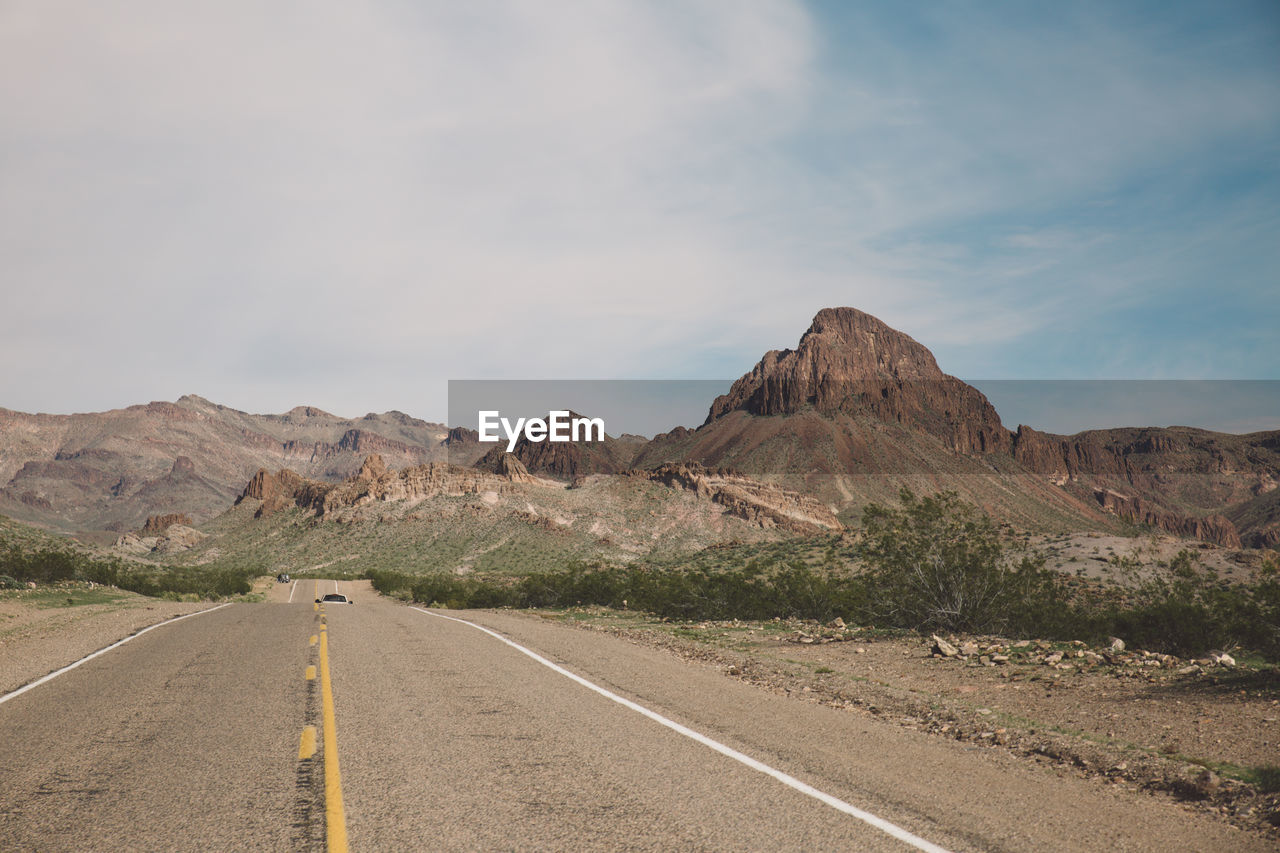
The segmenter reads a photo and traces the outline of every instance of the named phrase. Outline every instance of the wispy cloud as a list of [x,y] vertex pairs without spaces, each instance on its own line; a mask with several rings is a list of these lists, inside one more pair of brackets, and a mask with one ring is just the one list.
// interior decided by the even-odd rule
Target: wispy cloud
[[[0,355],[11,368],[0,382],[0,405],[57,410],[94,408],[193,391],[259,411],[306,402],[349,413],[392,407],[441,418],[446,377],[717,376],[745,371],[765,348],[791,345],[820,306],[849,303],[878,314],[936,350],[944,369],[962,375],[1153,375],[1194,365],[1212,376],[1278,364],[1275,305],[1260,302],[1279,267],[1280,177],[1272,161],[1280,139],[1280,81],[1268,51],[1280,32],[1268,7],[1185,7],[1151,16],[1106,5],[1013,11],[991,7],[699,2],[667,5],[630,0],[565,7],[525,2],[277,5],[231,1],[195,11],[152,0],[89,5],[47,0],[6,4],[0,15],[0,267],[5,283]],[[1204,311],[1199,294],[1208,287],[1246,312]]]

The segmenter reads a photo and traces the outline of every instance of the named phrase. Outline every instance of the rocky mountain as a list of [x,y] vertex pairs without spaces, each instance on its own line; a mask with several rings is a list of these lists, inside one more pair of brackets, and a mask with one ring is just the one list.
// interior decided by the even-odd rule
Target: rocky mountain
[[691,461],[780,482],[841,506],[854,507],[867,501],[891,499],[902,485],[922,492],[952,487],[1002,518],[1039,526],[1105,525],[1113,518],[1230,546],[1278,537],[1275,513],[1264,507],[1246,510],[1244,506],[1275,489],[1280,475],[1280,431],[1239,436],[1180,427],[1090,431],[1071,436],[1049,435],[1024,426],[1008,431],[987,399],[978,390],[942,372],[925,346],[853,307],[821,310],[794,350],[772,351],[711,405],[706,422],[696,430],[678,429],[655,438],[636,458],[637,467]]
[[568,561],[626,562],[646,556],[687,554],[709,546],[774,541],[798,534],[839,534],[844,528],[827,507],[811,498],[734,474],[691,466],[671,466],[648,472],[584,475],[571,484],[530,474],[512,453],[499,460],[500,473],[436,462],[394,470],[375,454],[366,459],[356,474],[338,483],[309,480],[290,470],[258,471],[246,484],[235,506],[201,527],[207,538],[191,542],[180,525],[168,527],[169,535],[149,538],[128,533],[114,546],[121,552],[198,564],[219,561],[239,565],[261,563],[265,572],[293,571],[341,563],[342,570],[383,569],[526,572],[563,567]]
[[[724,395],[711,402],[707,418],[697,429],[678,428],[647,442],[636,436],[609,437],[603,442],[550,443],[519,440],[509,455],[503,445],[482,444],[473,430],[426,423],[397,412],[346,420],[306,406],[281,415],[251,415],[195,397],[95,414],[60,416],[0,412],[0,513],[63,530],[135,530],[151,516],[184,513],[199,526],[237,499],[252,500],[259,518],[302,506],[322,517],[358,512],[363,499],[375,503],[452,499],[475,492],[488,477],[536,490],[552,477],[563,491],[604,488],[596,478],[631,473],[629,481],[681,490],[755,524],[767,519],[785,529],[795,512],[824,529],[830,509],[853,515],[868,501],[893,501],[902,486],[923,493],[952,488],[1001,519],[1032,530],[1119,530],[1128,522],[1229,546],[1272,547],[1280,543],[1280,431],[1233,436],[1185,427],[1097,430],[1062,437],[1024,426],[1008,430],[983,393],[941,370],[926,346],[853,307],[821,310],[794,350],[770,351]],[[811,505],[779,495],[804,495]]]
[[1068,490],[1091,491],[1101,507],[1128,521],[1150,525],[1180,535],[1237,547],[1245,543],[1264,543],[1276,537],[1278,528],[1267,512],[1251,513],[1247,507],[1275,500],[1264,497],[1275,492],[1280,474],[1280,431],[1235,435],[1184,427],[1096,430],[1069,436],[1048,435],[1021,425],[1014,437],[1013,456],[1026,467]]
[[27,414],[0,408],[0,513],[62,531],[108,530],[123,531],[139,528],[149,516],[183,512],[199,523],[224,510],[258,468],[292,467],[309,477],[335,482],[357,471],[366,455],[376,452],[396,465],[407,466],[442,458],[446,428],[393,412],[346,420],[312,407],[299,407],[279,416],[250,414],[187,395],[173,403],[157,402],[100,413],[65,415]]
[[[648,442],[642,436],[624,435],[617,437],[606,435],[602,441],[532,442],[522,434],[508,455],[515,456],[531,473],[567,480],[591,474],[621,473],[630,469],[637,455]],[[493,471],[508,454],[505,443],[480,444],[476,432],[464,430],[472,435],[479,446],[487,449],[474,464],[483,469]],[[455,461],[455,447],[450,445],[450,461]],[[569,419],[581,418],[580,414],[570,411]]]
[[713,401],[706,423],[710,424],[737,410],[760,416],[795,414],[810,409],[828,417],[869,415],[879,421],[902,424],[940,439],[947,448],[960,452],[1008,451],[1011,439],[994,408],[979,391],[940,370],[931,352],[915,340],[870,315],[853,308],[829,308],[818,313],[795,350],[769,351],[752,371],[735,382],[728,393]]

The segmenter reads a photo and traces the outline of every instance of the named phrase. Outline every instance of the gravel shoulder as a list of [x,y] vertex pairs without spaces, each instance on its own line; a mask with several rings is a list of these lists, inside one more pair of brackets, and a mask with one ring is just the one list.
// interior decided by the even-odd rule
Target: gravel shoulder
[[107,587],[76,584],[30,590],[8,590],[0,592],[0,694],[9,692],[144,628],[180,615],[206,609],[212,605],[208,602],[180,602],[151,598]]
[[1280,793],[1266,768],[1280,765],[1280,669],[1244,660],[1234,667],[1170,659],[1134,650],[1089,649],[1081,643],[1051,643],[984,637],[950,637],[949,641],[969,654],[941,655],[931,639],[793,622],[719,622],[673,623],[638,614],[593,607],[538,615],[587,630],[601,631],[715,668],[727,676],[797,700],[822,704],[986,749],[1000,750],[1037,764],[1167,800],[1274,841],[1280,841]]

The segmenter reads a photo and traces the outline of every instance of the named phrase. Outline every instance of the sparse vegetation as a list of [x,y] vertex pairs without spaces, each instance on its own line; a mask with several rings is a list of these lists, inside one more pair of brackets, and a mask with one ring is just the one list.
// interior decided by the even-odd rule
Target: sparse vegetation
[[619,566],[597,561],[514,576],[373,570],[366,573],[380,592],[448,608],[498,607],[559,608],[588,605],[645,611],[676,620],[844,619],[855,624],[884,628],[988,633],[1098,642],[1117,635],[1133,646],[1187,657],[1215,648],[1252,650],[1268,660],[1280,660],[1280,577],[1266,570],[1254,584],[1231,583],[1200,565],[1194,552],[1184,550],[1170,563],[1169,577],[1158,576],[1124,588],[1048,571],[1039,556],[952,492],[921,498],[904,491],[899,507],[868,506],[864,514],[865,539],[857,546],[835,536],[710,547],[684,559],[668,557]]
[[150,596],[217,598],[250,592],[252,571],[226,568],[185,567],[181,568],[164,568],[112,558],[99,558],[77,550],[47,542],[34,546],[30,543],[0,539],[0,576],[4,577],[6,586],[33,583],[44,586],[70,581],[86,581],[127,590]]
[[869,567],[868,579],[871,589],[871,622],[911,628],[993,633],[1009,629],[1024,630],[1044,619],[1045,611],[1060,604],[1056,577],[1044,569],[1044,559],[1030,552],[1023,542],[1010,542],[987,516],[949,491],[920,499],[907,489],[901,490],[899,509],[870,504],[864,511],[863,523],[866,539],[865,559]]

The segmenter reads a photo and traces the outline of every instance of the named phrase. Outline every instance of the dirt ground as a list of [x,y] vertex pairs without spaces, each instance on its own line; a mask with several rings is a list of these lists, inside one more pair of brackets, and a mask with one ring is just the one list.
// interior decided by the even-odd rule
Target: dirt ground
[[944,656],[930,638],[795,622],[706,622],[682,624],[596,608],[542,615],[662,648],[768,690],[875,716],[983,748],[1004,749],[1035,762],[1179,800],[1188,808],[1213,810],[1245,829],[1280,840],[1280,668],[1257,661],[1222,662],[1181,660],[1131,649],[1089,648],[1082,643],[1056,643],[983,637],[943,637],[958,654]]
[[0,694],[6,693],[148,626],[184,614],[212,607],[209,602],[178,602],[147,597],[109,587],[79,583],[33,589],[0,591]]
[[1215,572],[1223,579],[1233,582],[1255,582],[1269,554],[1255,549],[1233,549],[1156,533],[1139,536],[1125,536],[1095,532],[1030,537],[1027,542],[1046,557],[1046,567],[1074,576],[1131,585],[1165,574],[1163,570],[1183,551],[1187,551],[1198,566]]

